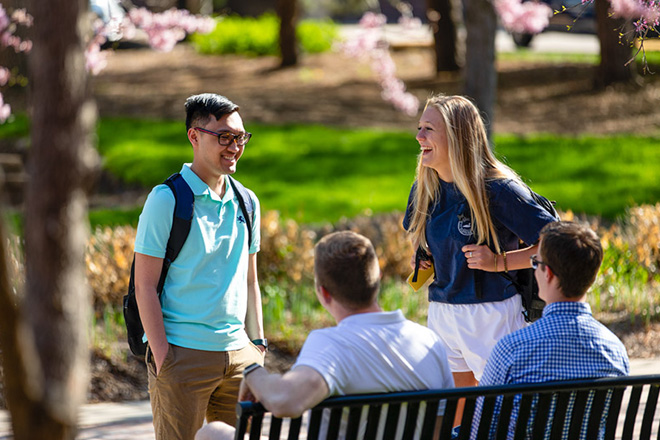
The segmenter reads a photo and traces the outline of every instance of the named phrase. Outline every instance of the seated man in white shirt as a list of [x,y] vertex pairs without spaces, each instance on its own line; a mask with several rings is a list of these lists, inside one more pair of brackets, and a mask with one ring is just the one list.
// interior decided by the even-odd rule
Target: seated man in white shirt
[[[238,400],[260,401],[273,415],[280,417],[297,417],[329,396],[351,394],[449,388],[453,387],[453,379],[442,344],[434,332],[425,327],[405,319],[401,311],[383,312],[377,302],[381,275],[376,254],[370,240],[349,230],[326,235],[315,247],[315,264],[316,294],[323,307],[337,320],[337,326],[312,331],[303,346],[296,362],[290,371],[282,375],[269,373],[258,364],[246,367]],[[196,440],[233,438],[233,428],[220,422],[212,422],[198,431]]]

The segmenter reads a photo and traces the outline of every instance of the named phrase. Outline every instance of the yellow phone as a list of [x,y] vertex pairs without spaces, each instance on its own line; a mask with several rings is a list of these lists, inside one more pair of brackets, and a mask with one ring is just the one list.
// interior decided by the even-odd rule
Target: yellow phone
[[423,287],[432,275],[434,275],[434,267],[431,262],[431,266],[427,269],[418,269],[417,281],[413,282],[412,280],[414,275],[414,271],[410,274],[407,280],[408,283],[413,289],[416,293],[421,287]]

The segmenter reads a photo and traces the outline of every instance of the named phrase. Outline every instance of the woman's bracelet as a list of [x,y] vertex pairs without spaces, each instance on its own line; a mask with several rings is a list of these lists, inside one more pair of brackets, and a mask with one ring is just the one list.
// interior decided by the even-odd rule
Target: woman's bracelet
[[498,272],[497,264],[498,262],[498,255],[496,252],[494,255],[495,271],[496,272]]
[[502,253],[503,257],[504,271],[506,273],[508,273],[507,260],[506,253],[503,249]]

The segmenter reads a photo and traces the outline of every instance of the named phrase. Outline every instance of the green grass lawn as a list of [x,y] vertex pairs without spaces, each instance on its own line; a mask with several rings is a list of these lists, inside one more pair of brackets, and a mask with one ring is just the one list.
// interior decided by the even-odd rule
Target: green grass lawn
[[[236,177],[257,193],[264,210],[279,210],[283,216],[305,223],[330,222],[368,212],[403,211],[414,175],[418,145],[414,138],[414,127],[409,131],[387,131],[376,129],[345,129],[303,125],[264,125],[247,122],[245,127],[254,134],[239,163]],[[660,137],[625,136],[605,137],[562,137],[541,134],[527,137],[495,136],[495,153],[524,177],[533,189],[558,203],[558,208],[613,219],[625,212],[626,207],[637,204],[654,203],[660,201]],[[122,180],[150,187],[161,182],[170,174],[179,170],[182,163],[192,160],[192,150],[187,140],[183,122],[139,119],[101,119],[98,132],[98,149],[104,159],[104,167]],[[118,210],[96,210],[90,214],[92,224],[136,224],[141,207],[131,207]],[[8,125],[0,127],[0,138],[20,134],[28,125],[19,120],[17,126]]]

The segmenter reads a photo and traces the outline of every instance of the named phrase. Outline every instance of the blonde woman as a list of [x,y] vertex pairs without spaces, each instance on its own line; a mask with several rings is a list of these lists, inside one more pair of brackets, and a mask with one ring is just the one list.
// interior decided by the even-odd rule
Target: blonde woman
[[[515,270],[530,267],[530,256],[535,253],[540,230],[546,224],[557,220],[534,201],[528,189],[514,171],[496,159],[490,149],[483,121],[473,103],[462,96],[433,96],[428,101],[419,122],[417,138],[421,149],[418,161],[416,180],[410,194],[404,223],[415,249],[419,247],[433,258],[419,263],[421,269],[427,268],[433,261],[436,277],[429,287],[429,302],[428,324],[444,341],[456,387],[477,385],[493,346],[501,337],[526,325],[522,313],[521,299],[513,284],[496,272],[506,272],[515,277]],[[520,245],[521,241],[530,245]]]

